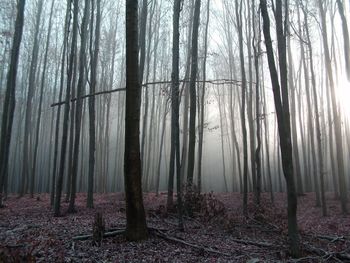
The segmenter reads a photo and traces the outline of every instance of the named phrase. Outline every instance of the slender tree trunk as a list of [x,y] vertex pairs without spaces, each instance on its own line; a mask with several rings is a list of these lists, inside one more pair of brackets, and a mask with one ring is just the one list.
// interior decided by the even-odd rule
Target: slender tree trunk
[[320,176],[320,186],[321,194],[322,210],[323,216],[327,216],[327,208],[325,194],[324,175],[325,173],[324,168],[323,149],[322,147],[321,130],[318,101],[317,96],[316,85],[316,81],[314,69],[313,56],[313,52],[311,42],[308,25],[307,15],[308,14],[304,13],[304,17],[306,26],[305,29],[307,40],[308,51],[310,63],[311,79],[312,88],[313,96],[313,103],[315,115],[316,129],[317,150],[318,158],[318,167],[319,171],[318,172]]
[[[55,134],[54,151],[51,185],[50,202],[51,206],[54,206],[55,192],[56,181],[57,167],[58,159],[59,137],[60,123],[61,109],[61,105],[59,105],[57,110],[55,126],[56,128]],[[61,62],[60,81],[59,100],[60,101],[62,100],[64,83],[65,64],[66,58],[66,53],[68,42],[68,30],[70,22],[70,16],[71,6],[69,2],[67,0],[67,6],[65,18],[64,32],[63,47]]]
[[293,257],[298,257],[300,253],[299,242],[299,237],[297,223],[297,197],[294,182],[291,139],[290,124],[287,74],[286,51],[286,26],[288,19],[288,2],[284,0],[285,10],[285,20],[283,23],[282,5],[282,1],[277,1],[276,4],[275,14],[277,35],[280,73],[280,84],[275,62],[271,37],[270,30],[270,22],[267,7],[266,0],[260,0],[260,5],[263,22],[263,29],[267,54],[268,62],[274,95],[274,99],[277,117],[281,152],[282,158],[283,170],[287,185],[288,217],[288,232],[290,244],[290,251]]
[[336,148],[337,149],[335,153],[336,155],[338,170],[339,190],[340,194],[342,211],[344,214],[347,213],[347,195],[344,165],[343,148],[343,144],[340,112],[339,111],[336,98],[334,81],[333,77],[332,66],[328,44],[327,31],[325,12],[322,1],[318,0],[318,5],[320,13],[322,29],[322,35],[324,51],[325,61],[326,67],[327,77],[329,81],[329,87],[331,95],[332,106],[332,110],[334,121],[334,128]]
[[[71,192],[69,205],[68,212],[75,212],[75,205],[76,185],[78,170],[79,144],[80,145],[82,115],[83,105],[83,101],[80,99],[76,101],[75,124],[74,139],[74,143],[73,158],[71,170]],[[88,25],[90,5],[90,0],[85,0],[85,3],[83,15],[81,29],[81,44],[79,58],[79,77],[77,85],[77,98],[84,96],[85,71],[86,55],[86,50],[88,31]]]
[[208,44],[208,32],[209,28],[210,10],[210,0],[208,0],[207,3],[207,11],[206,13],[207,17],[204,36],[204,47],[203,72],[203,83],[200,101],[200,111],[199,124],[200,122],[199,128],[199,132],[198,153],[198,165],[197,182],[198,190],[201,191],[202,185],[202,159],[203,149],[204,127],[205,99],[206,81],[206,66],[207,62]]
[[[95,97],[90,97],[88,103],[89,101],[89,165],[88,184],[87,207],[93,208],[93,184],[94,180],[95,164],[96,135],[95,126]],[[95,3],[97,4],[96,19],[95,33],[94,50],[92,50],[92,42],[93,35],[91,31],[90,42],[91,69],[90,76],[90,94],[95,93],[96,87],[96,78],[99,48],[100,34],[100,20],[101,16],[100,5],[100,0]],[[92,1],[91,24],[90,22],[91,27],[90,30],[93,31],[94,1]]]
[[245,112],[246,110],[246,82],[245,63],[244,59],[243,40],[242,17],[242,0],[239,5],[237,0],[235,0],[236,6],[235,13],[236,11],[236,20],[238,33],[239,43],[239,54],[240,58],[241,76],[241,93],[242,98],[241,111],[241,124],[242,128],[243,146],[243,189],[244,187],[243,194],[243,215],[248,216],[247,206],[248,200],[248,148],[247,141],[246,116]]
[[30,195],[32,199],[33,197],[35,180],[36,172],[37,160],[37,156],[39,140],[39,132],[41,120],[42,111],[43,95],[45,84],[46,70],[47,66],[48,52],[50,42],[52,23],[53,10],[54,4],[55,1],[53,0],[51,4],[49,23],[48,30],[46,45],[44,58],[42,75],[41,79],[41,83],[39,99],[39,105],[37,118],[35,136],[34,150],[34,154],[32,168],[32,175],[30,185]]
[[343,0],[336,0],[338,6],[338,10],[341,18],[342,24],[343,39],[344,45],[344,55],[346,70],[347,77],[350,82],[350,53],[349,55],[350,49],[349,33],[348,29],[347,20],[345,14],[344,7],[342,1]]
[[190,110],[189,131],[189,135],[188,158],[188,166],[187,181],[189,185],[193,185],[193,181],[195,158],[195,153],[196,131],[196,99],[197,101],[196,94],[196,83],[198,64],[198,35],[200,20],[200,14],[201,0],[196,0],[195,3],[194,20],[193,24],[192,39],[192,57],[191,66],[190,89]]
[[[34,96],[36,85],[36,76],[38,63],[39,47],[39,34],[41,17],[43,6],[43,0],[40,0],[38,3],[36,16],[35,20],[35,24],[34,41],[31,58],[32,58],[30,66],[28,89],[26,105],[25,124],[24,130],[23,145],[23,155],[21,187],[19,192],[21,197],[26,193],[27,189],[28,182],[31,170],[30,167],[30,146],[29,148],[31,130],[32,126],[32,101]],[[33,178],[30,179],[33,180]]]
[[[254,157],[255,164],[254,168],[256,169],[256,187],[255,191],[256,195],[256,202],[259,206],[260,203],[261,189],[261,177],[262,177],[260,152],[261,150],[261,126],[260,103],[260,88],[259,65],[259,55],[261,52],[260,41],[261,43],[261,37],[260,20],[258,20],[258,25],[256,25],[256,19],[253,15],[253,40],[252,45],[254,53],[254,57],[255,79],[255,99],[256,121],[256,132],[257,146],[255,150],[255,159]],[[252,0],[252,8],[254,14],[255,12],[255,0]]]
[[[68,136],[70,103],[65,103],[64,106],[64,110],[63,125],[61,146],[59,171],[56,185],[56,189],[54,205],[54,216],[60,216],[60,209],[62,190],[63,182],[63,178],[65,169],[66,153]],[[71,47],[68,65],[67,78],[67,87],[66,91],[65,100],[68,102],[71,94],[72,79],[74,62],[76,54],[77,45],[78,23],[79,0],[74,0],[73,5],[73,19],[72,34]],[[67,14],[71,13],[70,12],[70,4],[69,0],[68,1],[68,7]],[[63,81],[63,75],[61,75],[61,86]],[[69,30],[68,24],[65,30]],[[69,19],[65,20],[69,22]],[[66,16],[69,17],[69,15]],[[70,167],[67,168],[70,169]]]

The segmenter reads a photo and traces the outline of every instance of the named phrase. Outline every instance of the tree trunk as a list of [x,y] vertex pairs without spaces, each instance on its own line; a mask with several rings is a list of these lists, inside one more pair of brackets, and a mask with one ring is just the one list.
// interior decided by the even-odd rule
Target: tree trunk
[[[89,100],[89,165],[88,184],[87,203],[87,207],[93,208],[93,187],[95,167],[96,132],[95,129],[95,97],[90,97]],[[101,16],[100,5],[100,1],[97,1],[96,21],[95,32],[94,50],[92,50],[92,40],[93,36],[92,32],[91,32],[90,41],[91,70],[90,75],[90,92],[91,94],[95,93],[96,87],[96,78],[98,59],[99,48],[100,34],[100,20]],[[94,3],[94,1],[92,1],[91,31],[94,30],[93,29]]]
[[46,70],[47,66],[48,52],[50,42],[52,23],[53,10],[54,4],[55,1],[53,0],[51,4],[48,31],[46,45],[44,57],[43,68],[41,80],[41,85],[40,89],[39,102],[38,112],[35,133],[34,154],[32,168],[32,175],[30,185],[30,195],[32,199],[33,197],[36,172],[37,160],[37,156],[39,140],[39,132],[41,120],[42,111],[43,95],[45,84]]
[[134,241],[144,239],[148,236],[144,209],[142,196],[141,175],[140,144],[139,134],[140,130],[139,119],[140,121],[141,88],[140,84],[138,58],[138,0],[128,0],[126,3],[126,100],[125,135],[124,179],[125,179],[126,214],[127,218],[126,235],[126,239]]
[[[75,212],[75,205],[76,185],[78,170],[78,163],[79,151],[81,132],[81,128],[83,105],[83,100],[79,99],[76,102],[75,123],[74,140],[74,144],[73,157],[71,171],[71,192],[69,206],[67,211],[71,213]],[[90,5],[90,0],[85,0],[85,3],[83,15],[81,27],[81,44],[79,58],[79,76],[77,86],[77,98],[82,97],[84,94],[85,73],[86,55],[86,47],[87,43],[89,15]]]
[[246,105],[246,82],[245,63],[244,59],[243,40],[242,17],[242,1],[238,5],[238,0],[235,0],[236,6],[235,12],[236,14],[236,20],[238,33],[239,43],[240,69],[241,67],[241,90],[242,102],[240,112],[241,110],[241,122],[243,142],[243,215],[248,216],[247,206],[248,200],[248,154],[247,135],[245,111]]
[[193,184],[194,169],[195,159],[195,152],[196,130],[196,83],[198,64],[198,35],[200,20],[200,12],[201,0],[196,0],[195,2],[194,19],[193,23],[192,40],[192,55],[191,68],[190,85],[189,83],[190,91],[190,109],[189,132],[189,136],[188,159],[188,166],[187,181],[189,185]]
[[344,45],[344,55],[346,70],[347,77],[350,82],[350,53],[349,55],[350,47],[349,34],[346,16],[345,17],[344,7],[342,1],[343,0],[336,0],[338,6],[338,10],[341,18],[342,24],[343,39]]
[[344,167],[343,146],[343,142],[341,128],[341,121],[340,112],[339,112],[336,98],[334,81],[333,77],[332,66],[328,44],[327,29],[326,21],[325,12],[322,1],[318,0],[318,5],[320,13],[322,30],[322,35],[324,50],[325,61],[326,67],[327,77],[329,81],[329,87],[331,95],[332,106],[332,110],[334,121],[334,128],[336,147],[336,153],[335,151],[337,161],[338,171],[339,189],[341,201],[342,212],[345,214],[347,213],[347,193],[345,175]]
[[206,66],[207,62],[208,44],[208,32],[209,28],[210,10],[210,0],[208,0],[207,3],[207,14],[206,12],[207,17],[204,36],[204,47],[203,72],[203,83],[200,101],[200,107],[199,128],[199,132],[198,153],[198,164],[197,183],[198,189],[201,193],[202,183],[202,159],[203,149],[204,127],[205,100],[206,78]]
[[[60,207],[62,190],[63,182],[63,178],[65,169],[66,153],[68,136],[70,103],[66,103],[64,106],[64,111],[62,137],[61,146],[59,171],[56,185],[56,189],[54,205],[54,216],[60,216]],[[67,88],[66,90],[65,101],[69,101],[71,93],[72,80],[73,74],[73,69],[77,46],[78,22],[79,0],[74,0],[73,5],[73,17],[72,34],[71,47],[68,65],[67,78]],[[67,14],[69,14],[71,9],[70,4],[70,0],[67,1],[68,7]],[[68,18],[65,23],[69,22],[69,15],[67,15]],[[67,32],[69,29],[68,24],[66,28]],[[63,81],[63,73],[62,75],[61,85]],[[64,62],[64,56],[63,59]]]
[[[274,57],[273,49],[270,31],[270,22],[267,7],[266,0],[260,0],[260,5],[263,22],[263,30],[267,52],[268,62],[272,84],[277,118],[281,153],[282,157],[283,172],[286,180],[287,188],[288,214],[288,232],[290,244],[290,252],[293,257],[297,257],[300,255],[298,230],[297,223],[297,197],[294,183],[291,136],[290,125],[287,73],[286,52],[286,25],[288,20],[287,15],[283,24],[282,4],[281,0],[277,1],[275,13],[278,47],[280,74],[281,85],[280,85]],[[285,1],[285,15],[288,11],[287,1]]]
[[18,61],[22,37],[24,18],[24,14],[25,0],[17,2],[17,14],[15,24],[15,30],[14,34],[13,39],[10,62],[7,77],[5,96],[3,107],[2,120],[1,124],[0,151],[0,209],[2,206],[3,197],[4,181],[5,177],[8,172],[8,166],[10,147],[12,132],[13,120],[15,108],[15,99],[16,81]]
[[[39,48],[39,34],[41,17],[43,6],[43,0],[39,0],[38,4],[35,22],[34,43],[32,51],[30,68],[29,77],[27,98],[26,104],[25,125],[24,129],[23,146],[23,163],[21,184],[20,191],[20,196],[22,196],[26,193],[27,189],[28,182],[31,170],[30,167],[30,156],[31,156],[29,148],[31,130],[32,126],[32,101],[34,96],[36,85],[36,75],[38,62]],[[32,182],[34,180],[31,176]]]

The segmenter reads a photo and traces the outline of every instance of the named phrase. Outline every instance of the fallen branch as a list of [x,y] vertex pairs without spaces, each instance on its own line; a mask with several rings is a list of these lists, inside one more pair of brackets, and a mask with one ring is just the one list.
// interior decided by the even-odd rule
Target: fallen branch
[[262,247],[272,247],[274,248],[279,247],[275,244],[274,244],[263,242],[259,242],[250,240],[246,240],[240,239],[231,238],[230,240],[235,241],[233,242],[241,243],[247,245],[252,245]]
[[322,257],[333,258],[334,258],[338,260],[345,260],[350,261],[350,254],[345,252],[346,251],[340,252],[332,252],[326,251],[320,248],[318,248],[306,243],[304,243],[304,249],[309,252],[318,255]]
[[345,241],[350,239],[344,236],[335,236],[319,235],[315,236],[320,239],[328,240],[332,242],[332,243],[338,241]]
[[[103,234],[103,238],[113,237],[115,236],[124,234],[125,230],[118,230],[114,231],[106,232]],[[75,240],[86,240],[91,238],[94,236],[91,234],[87,234],[89,235],[82,235],[76,236],[71,239]]]
[[160,231],[154,231],[154,234],[157,236],[166,240],[175,242],[180,243],[187,246],[198,249],[198,250],[203,251],[214,254],[217,254],[228,257],[231,257],[231,254],[224,253],[214,249],[205,247],[198,245],[186,242],[186,241],[173,237],[169,236],[165,234]]

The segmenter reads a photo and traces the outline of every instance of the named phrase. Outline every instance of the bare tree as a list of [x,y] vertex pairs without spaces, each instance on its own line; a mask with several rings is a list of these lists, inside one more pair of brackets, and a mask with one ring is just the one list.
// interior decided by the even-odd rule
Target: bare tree
[[341,121],[340,112],[339,112],[336,98],[334,80],[331,64],[331,60],[329,48],[328,43],[328,38],[326,21],[325,10],[322,2],[323,1],[319,0],[317,1],[321,20],[322,36],[325,60],[327,77],[329,82],[329,88],[331,96],[332,107],[332,111],[334,120],[334,129],[336,148],[336,157],[338,168],[339,189],[342,209],[343,213],[347,213],[347,195],[345,175],[344,166],[343,140],[341,130]]
[[239,5],[237,0],[235,0],[236,7],[235,11],[236,17],[236,24],[238,32],[239,44],[239,51],[241,74],[241,93],[242,98],[241,109],[241,122],[243,141],[243,196],[243,212],[246,217],[248,214],[247,210],[248,196],[248,153],[247,136],[245,110],[246,112],[246,79],[245,66],[243,44],[243,39],[242,16],[242,0],[241,0]]
[[53,9],[55,1],[53,0],[51,4],[49,21],[47,38],[46,40],[46,44],[44,57],[42,74],[41,78],[41,82],[39,100],[39,104],[37,118],[35,133],[34,152],[32,168],[31,173],[32,175],[30,183],[30,195],[33,199],[34,190],[35,176],[36,178],[37,157],[39,140],[40,126],[41,122],[42,108],[45,83],[46,72],[47,68],[48,52],[50,44],[51,31],[52,25]]
[[346,16],[345,15],[344,6],[342,0],[336,0],[338,6],[338,10],[341,18],[342,24],[343,37],[344,47],[344,55],[346,70],[347,77],[350,82],[350,45],[349,34]]
[[10,145],[12,133],[13,120],[15,108],[15,102],[16,81],[18,61],[23,30],[25,0],[17,2],[17,13],[15,25],[15,31],[13,39],[10,62],[7,77],[5,96],[3,107],[2,119],[1,126],[0,149],[0,208],[2,207],[4,183],[6,177],[8,173],[8,168]]
[[[93,207],[93,188],[95,165],[95,151],[96,143],[95,120],[95,98],[90,96],[89,101],[89,169],[88,188],[87,203],[87,207]],[[96,78],[99,49],[100,33],[100,24],[101,16],[100,5],[100,1],[97,1],[96,21],[95,32],[94,50],[92,50],[92,43],[93,35],[91,32],[90,39],[90,54],[91,58],[90,65],[91,63],[90,82],[90,92],[91,94],[95,93],[96,83]],[[92,15],[90,23],[91,27],[91,31],[93,30],[94,0],[92,0]]]
[[[56,185],[54,207],[54,216],[60,216],[60,209],[62,190],[63,182],[63,178],[65,169],[66,153],[68,136],[70,103],[64,103],[64,114],[63,121],[62,136],[60,158],[60,162],[58,175]],[[67,85],[65,97],[65,101],[69,102],[70,97],[71,93],[73,73],[73,69],[77,46],[78,22],[79,4],[78,0],[74,0],[73,5],[73,16],[72,35],[71,46],[68,64],[67,75]],[[71,5],[70,0],[67,0],[67,8],[70,9]],[[70,30],[66,24],[66,31]],[[63,74],[61,74],[61,78],[63,78]],[[68,9],[66,14],[69,14]],[[66,23],[69,21],[67,18]],[[61,79],[61,83],[64,81]],[[64,62],[64,59],[61,60]]]
[[195,159],[195,152],[196,130],[196,83],[198,64],[198,33],[200,21],[200,12],[201,0],[196,0],[195,3],[194,18],[192,36],[192,59],[191,64],[190,89],[190,109],[189,132],[189,137],[188,160],[188,166],[187,181],[189,185],[193,184],[194,167]]
[[[74,140],[74,148],[72,164],[71,170],[68,171],[71,172],[71,192],[69,205],[68,212],[74,212],[75,210],[76,183],[78,170],[78,164],[79,150],[81,131],[81,125],[83,109],[83,101],[79,98],[76,103],[75,121]],[[85,3],[83,15],[81,29],[81,44],[79,58],[79,76],[77,86],[77,98],[82,97],[84,94],[85,72],[86,56],[86,51],[88,31],[88,27],[90,6],[90,0],[85,0]]]
[[283,170],[287,185],[288,217],[288,232],[290,244],[290,251],[293,256],[297,258],[300,254],[298,229],[297,224],[297,218],[296,214],[297,210],[297,199],[294,181],[293,168],[290,123],[289,103],[288,94],[287,61],[286,56],[286,26],[288,19],[288,2],[284,0],[285,16],[285,21],[283,21],[282,0],[276,1],[275,14],[279,60],[280,74],[280,82],[279,80],[275,62],[271,37],[270,30],[270,21],[267,7],[266,0],[260,0],[260,5],[263,22],[263,30],[267,52],[268,63],[270,71],[270,75],[273,89],[278,126],[280,145],[282,160]]
[[[27,190],[29,177],[31,171],[29,163],[30,163],[30,135],[32,127],[32,113],[33,109],[32,104],[35,90],[36,86],[36,78],[38,62],[39,50],[39,38],[40,24],[43,7],[43,0],[40,0],[38,3],[36,16],[35,19],[35,23],[34,42],[32,52],[30,67],[28,88],[26,106],[25,122],[23,144],[23,160],[22,177],[20,191],[19,189],[20,196],[24,195]],[[33,181],[34,179],[32,174],[31,180]]]
[[127,0],[126,3],[126,97],[125,140],[124,172],[126,203],[126,213],[127,217],[126,236],[128,240],[139,240],[144,239],[148,236],[144,209],[142,196],[141,175],[140,144],[139,134],[140,132],[140,126],[139,122],[140,118],[141,90],[139,74],[138,49],[138,0]]
[[210,10],[210,0],[208,0],[207,3],[206,22],[204,36],[204,56],[202,69],[203,73],[202,72],[203,78],[203,83],[201,92],[200,103],[199,129],[198,155],[198,160],[197,183],[199,191],[201,191],[202,185],[202,157],[203,149],[204,127],[205,100],[206,88],[206,69],[207,65],[208,43],[208,32],[209,28]]

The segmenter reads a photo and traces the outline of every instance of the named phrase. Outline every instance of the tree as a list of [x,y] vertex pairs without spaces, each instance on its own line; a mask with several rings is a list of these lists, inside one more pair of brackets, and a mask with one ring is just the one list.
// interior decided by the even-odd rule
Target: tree
[[[171,105],[172,109],[171,120],[171,150],[170,154],[169,177],[169,182],[173,181],[175,169],[174,170],[175,163],[176,165],[177,191],[177,197],[179,220],[179,226],[183,231],[184,225],[183,227],[182,210],[182,186],[180,170],[180,148],[179,125],[179,34],[179,21],[181,9],[181,0],[175,0],[173,8],[173,47],[172,70],[172,74]],[[168,184],[170,185],[169,190],[172,191],[172,185]],[[169,201],[169,195],[168,198]]]
[[18,61],[23,30],[24,16],[25,0],[17,1],[17,13],[15,25],[15,31],[13,39],[10,63],[7,78],[5,98],[3,106],[3,110],[1,126],[0,149],[0,209],[2,206],[2,196],[4,185],[5,178],[8,173],[8,168],[9,154],[12,131],[14,111],[15,111],[15,102],[16,83],[17,69]]
[[196,0],[195,2],[194,19],[193,23],[192,40],[192,59],[191,64],[190,89],[190,110],[189,131],[188,166],[187,181],[189,185],[193,184],[194,167],[195,159],[195,152],[196,130],[196,83],[198,64],[198,34],[200,19],[200,10],[201,0]]
[[336,150],[335,154],[338,167],[339,189],[342,210],[344,214],[347,213],[347,194],[345,174],[344,168],[344,164],[343,141],[341,131],[341,120],[340,113],[338,109],[332,67],[330,52],[328,44],[328,37],[326,19],[325,10],[322,2],[323,1],[319,0],[317,1],[320,14],[321,21],[322,37],[324,52],[324,56],[326,67],[327,78],[329,82],[329,87],[331,98],[332,110],[334,121],[334,129]]
[[[95,97],[90,97],[89,100],[89,173],[88,184],[87,207],[93,208],[93,188],[95,165],[95,156],[96,140],[95,135],[96,137],[95,124]],[[96,83],[96,78],[98,58],[99,49],[100,31],[100,20],[101,16],[100,7],[100,1],[97,1],[97,7],[95,33],[94,51],[92,51],[92,39],[93,34],[91,32],[90,39],[91,70],[90,79],[90,92],[91,94],[95,93]],[[92,12],[91,25],[91,31],[93,28],[93,18],[94,12]],[[92,10],[94,10],[94,1],[92,1]]]
[[[68,211],[71,212],[75,212],[75,205],[76,185],[78,169],[78,162],[80,141],[81,131],[81,125],[83,109],[83,99],[78,99],[76,103],[75,121],[74,140],[74,150],[73,154],[72,167],[69,167],[69,172],[71,172],[71,193]],[[86,51],[88,31],[88,27],[90,6],[90,0],[85,0],[85,3],[83,15],[81,29],[81,44],[79,58],[79,76],[77,86],[77,97],[79,98],[84,95],[85,72],[86,56]]]
[[[26,105],[25,122],[23,144],[23,162],[21,186],[19,190],[21,196],[24,195],[27,190],[29,177],[31,169],[29,164],[30,162],[30,135],[32,127],[32,118],[33,104],[32,106],[36,85],[36,76],[38,63],[39,47],[39,38],[40,24],[43,7],[43,0],[40,0],[38,3],[36,16],[35,19],[35,23],[34,42],[32,51],[30,67],[29,74],[28,88]],[[31,177],[31,181],[34,181],[34,176],[32,173]]]
[[204,56],[202,69],[203,73],[203,82],[200,99],[200,103],[199,130],[198,154],[198,170],[197,183],[199,191],[201,191],[202,185],[202,157],[203,149],[204,127],[205,100],[206,78],[206,73],[208,46],[208,32],[209,28],[210,10],[210,0],[208,0],[207,3],[206,18],[206,22],[204,36]]
[[[68,128],[70,105],[69,101],[71,93],[74,61],[75,59],[77,46],[78,22],[79,0],[74,0],[73,5],[73,17],[72,34],[71,47],[68,64],[67,75],[67,85],[65,97],[64,112],[63,122],[62,135],[59,170],[57,180],[55,193],[54,210],[54,216],[60,216],[60,207],[62,190],[63,182],[63,178],[65,169],[66,153],[67,144],[68,136]],[[71,5],[70,0],[67,0],[67,9],[69,9],[71,9]],[[67,25],[69,19],[66,19],[66,29],[68,32],[69,28]],[[63,78],[63,74],[62,73],[60,77]],[[61,85],[64,80],[61,79]],[[67,14],[69,14],[68,10],[67,10]],[[64,59],[61,60],[64,62]]]
[[44,58],[42,75],[41,78],[41,82],[39,100],[39,104],[37,117],[37,121],[35,131],[34,155],[33,159],[33,163],[31,169],[32,169],[31,173],[32,175],[30,183],[30,195],[33,199],[34,187],[34,185],[36,174],[37,159],[38,149],[39,140],[40,126],[41,120],[43,99],[45,83],[45,80],[47,68],[48,52],[50,44],[51,31],[52,25],[53,9],[55,1],[53,0],[51,4],[49,22],[48,31],[45,50]]
[[284,0],[285,16],[285,21],[283,21],[282,0],[276,1],[275,14],[277,37],[278,53],[279,57],[280,79],[279,79],[276,67],[272,43],[270,31],[270,22],[266,0],[260,0],[260,5],[263,22],[263,32],[264,34],[269,68],[273,91],[278,126],[280,147],[282,159],[283,170],[287,186],[288,218],[288,231],[290,246],[290,252],[293,257],[298,257],[300,254],[298,229],[297,224],[297,218],[296,214],[297,210],[297,198],[294,181],[293,172],[292,150],[290,124],[289,102],[288,91],[286,39],[286,25],[288,20],[287,16],[288,12],[288,2]]
[[342,24],[343,37],[344,47],[344,55],[346,70],[346,74],[349,81],[350,81],[350,45],[349,34],[346,16],[345,17],[344,6],[342,0],[336,0],[338,6],[338,10],[341,18]]
[[239,52],[241,72],[241,94],[242,98],[241,109],[241,122],[243,141],[243,189],[244,187],[243,194],[243,212],[246,217],[248,214],[247,210],[248,190],[248,155],[247,136],[245,112],[246,110],[246,82],[245,63],[244,59],[243,40],[242,16],[242,0],[239,5],[237,0],[235,0],[236,6],[235,12],[236,16],[236,24],[238,32],[239,44]]
[[140,127],[139,123],[140,119],[141,89],[139,74],[138,43],[138,0],[126,0],[126,102],[125,115],[125,140],[124,163],[124,174],[127,222],[126,231],[126,239],[135,241],[144,239],[148,236],[144,209],[142,196],[141,173],[140,146],[140,141],[139,137],[140,131]]

